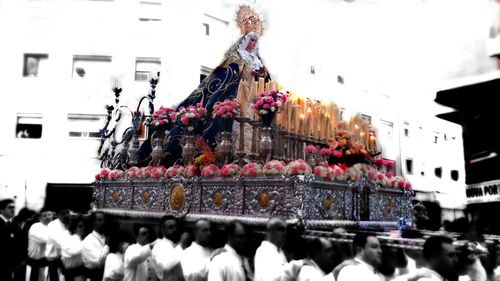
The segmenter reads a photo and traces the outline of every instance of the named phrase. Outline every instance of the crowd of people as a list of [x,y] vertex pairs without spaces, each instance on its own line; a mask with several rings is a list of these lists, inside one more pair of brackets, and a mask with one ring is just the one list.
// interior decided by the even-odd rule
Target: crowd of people
[[95,281],[133,280],[240,281],[253,280],[257,281],[350,280],[472,280],[477,281],[500,280],[500,274],[496,267],[496,248],[486,248],[484,244],[470,242],[457,245],[457,240],[444,235],[434,235],[427,237],[422,249],[413,248],[390,247],[381,242],[381,233],[357,232],[350,243],[334,238],[343,231],[337,229],[328,237],[308,237],[295,225],[289,225],[283,218],[273,217],[267,221],[264,233],[253,230],[240,221],[233,221],[227,224],[216,225],[205,219],[189,222],[170,216],[164,216],[159,222],[128,224],[128,228],[114,221],[103,212],[97,211],[83,215],[64,209],[57,212],[44,208],[37,213],[23,210],[16,216],[14,201],[10,199],[0,200],[0,280],[88,280]]

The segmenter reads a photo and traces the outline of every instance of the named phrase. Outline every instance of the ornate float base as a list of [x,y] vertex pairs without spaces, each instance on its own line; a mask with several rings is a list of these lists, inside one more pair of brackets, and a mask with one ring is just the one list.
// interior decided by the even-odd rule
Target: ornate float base
[[358,183],[344,183],[318,180],[311,176],[295,176],[291,177],[273,176],[247,178],[242,177],[226,178],[205,178],[195,177],[191,178],[175,177],[171,179],[151,180],[99,181],[94,185],[94,202],[99,209],[117,216],[135,218],[158,218],[164,215],[172,215],[192,220],[203,218],[222,223],[237,219],[251,225],[264,225],[269,217],[280,216],[292,221],[301,222],[309,229],[330,229],[338,227],[349,229],[377,229],[384,230],[397,228],[397,222],[401,219],[410,220],[412,213],[412,197],[400,189],[382,189]]

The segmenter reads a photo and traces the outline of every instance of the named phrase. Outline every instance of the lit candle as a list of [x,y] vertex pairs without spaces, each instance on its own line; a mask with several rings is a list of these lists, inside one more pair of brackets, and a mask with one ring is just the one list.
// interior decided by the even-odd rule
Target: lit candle
[[265,81],[263,77],[260,77],[258,83],[259,87],[258,85],[258,92],[259,96],[263,91],[264,93],[265,87]]
[[301,114],[298,116],[300,116],[299,121],[300,119],[298,134],[300,135],[304,135],[305,124],[304,119],[305,119],[305,115],[303,113],[299,113]]
[[311,107],[311,103],[310,100],[307,104],[306,119],[306,124],[305,133],[307,137],[310,137],[312,129],[311,122],[313,118],[313,116]]

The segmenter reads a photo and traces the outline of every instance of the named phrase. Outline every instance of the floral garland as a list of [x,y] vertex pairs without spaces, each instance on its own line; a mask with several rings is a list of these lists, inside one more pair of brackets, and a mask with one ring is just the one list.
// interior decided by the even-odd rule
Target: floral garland
[[253,162],[249,162],[240,169],[240,175],[244,176],[248,176],[253,177],[260,175],[262,172],[262,165]]
[[96,181],[108,179],[109,175],[111,171],[112,170],[108,168],[104,168],[100,170],[98,174],[95,175],[95,179]]
[[196,165],[189,165],[184,168],[183,175],[186,179],[187,178],[193,177],[198,174],[198,169]]
[[213,110],[213,117],[216,118],[220,118],[231,119],[235,117],[238,113],[239,112],[240,104],[237,102],[232,100],[226,99],[224,101],[220,102],[220,101],[215,103]]
[[226,177],[235,176],[238,174],[239,170],[239,168],[237,164],[226,164],[228,165],[223,165],[219,170],[219,175],[223,177]]
[[204,177],[211,177],[218,176],[219,169],[218,168],[215,164],[211,164],[209,165],[204,167],[202,171],[201,172],[201,176]]
[[330,166],[326,165],[322,165],[314,167],[313,171],[314,175],[328,181],[335,179],[335,171]]
[[286,175],[311,175],[312,173],[312,169],[304,160],[300,159],[294,161],[292,161],[285,166],[284,173]]
[[262,169],[262,174],[267,175],[277,175],[282,174],[283,170],[286,165],[286,163],[282,161],[276,160],[271,160],[264,165]]
[[176,164],[174,166],[170,167],[166,170],[166,173],[167,177],[171,178],[177,176],[183,175],[184,169],[184,167]]

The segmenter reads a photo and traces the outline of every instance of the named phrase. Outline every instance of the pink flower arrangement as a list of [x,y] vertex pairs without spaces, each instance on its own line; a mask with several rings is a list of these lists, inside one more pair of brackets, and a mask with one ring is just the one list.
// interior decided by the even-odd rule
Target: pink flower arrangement
[[162,166],[157,166],[159,167],[152,167],[151,172],[151,177],[156,178],[154,179],[159,179],[164,176],[166,175],[167,168],[166,170],[166,168]]
[[226,164],[228,165],[223,165],[219,170],[219,175],[223,177],[226,177],[235,176],[238,174],[239,170],[239,168],[237,164]]
[[323,179],[329,181],[335,179],[335,173],[334,169],[333,169],[327,165],[321,165],[314,167],[313,171],[315,176]]
[[231,119],[235,117],[238,112],[240,105],[238,102],[231,100],[227,99],[221,102],[220,101],[215,103],[213,110],[213,117],[216,118],[222,118]]
[[194,176],[197,175],[198,169],[196,165],[189,165],[184,168],[183,175],[185,178],[189,178]]
[[332,156],[338,158],[342,157],[342,152],[339,151],[331,148],[324,148],[320,149],[320,155],[327,156]]
[[140,167],[136,174],[136,178],[139,179],[146,179],[152,176],[152,171],[153,167],[149,166],[145,167]]
[[274,113],[280,109],[286,101],[288,97],[287,93],[283,93],[276,90],[270,90],[272,91],[262,92],[259,97],[251,106],[252,108],[256,110],[259,115],[264,115]]
[[112,170],[108,168],[104,168],[95,176],[95,180],[97,181],[99,180],[103,180],[108,179],[109,175],[111,171]]
[[344,166],[334,165],[329,166],[333,169],[335,178],[334,179],[338,181],[345,181],[346,177],[346,170],[342,167]]
[[186,128],[188,132],[190,132],[194,131],[194,130],[197,125],[199,121],[205,119],[207,112],[205,108],[203,107],[201,103],[197,103],[195,106],[192,105],[186,108],[182,107],[179,108],[177,113],[177,117],[180,121],[182,125]]
[[139,168],[134,166],[135,167],[131,167],[125,171],[125,177],[128,178],[136,178],[137,176],[137,174],[139,170]]
[[109,173],[108,178],[108,179],[112,180],[116,180],[123,177],[124,175],[124,171],[117,169],[115,170],[113,170]]
[[249,162],[241,168],[240,173],[240,175],[244,176],[248,176],[253,177],[260,175],[262,172],[262,165],[253,162]]
[[172,108],[165,107],[161,106],[159,109],[152,114],[152,120],[150,123],[150,128],[155,129],[162,126],[175,123],[177,116],[177,115],[174,109]]
[[218,176],[218,171],[219,171],[218,167],[214,164],[210,164],[210,165],[204,167],[202,171],[201,172],[201,176],[204,177],[211,177]]
[[286,163],[282,161],[276,160],[272,160],[268,162],[263,166],[262,173],[265,175],[277,175],[282,174],[283,170],[286,165]]
[[311,175],[312,173],[312,169],[304,160],[300,159],[288,163],[283,172],[287,175]]
[[360,165],[354,165],[350,167],[349,167],[346,172],[346,179],[353,181],[357,181],[360,180],[363,175],[363,172]]
[[308,145],[304,147],[305,152],[310,153],[315,153],[317,152],[317,148],[315,146],[311,145]]
[[377,158],[375,161],[376,164],[380,166],[384,166],[388,168],[393,168],[395,165],[396,164],[392,161],[381,158]]
[[184,169],[184,167],[176,164],[173,166],[169,167],[166,171],[166,173],[167,177],[171,178],[177,176],[183,175]]

